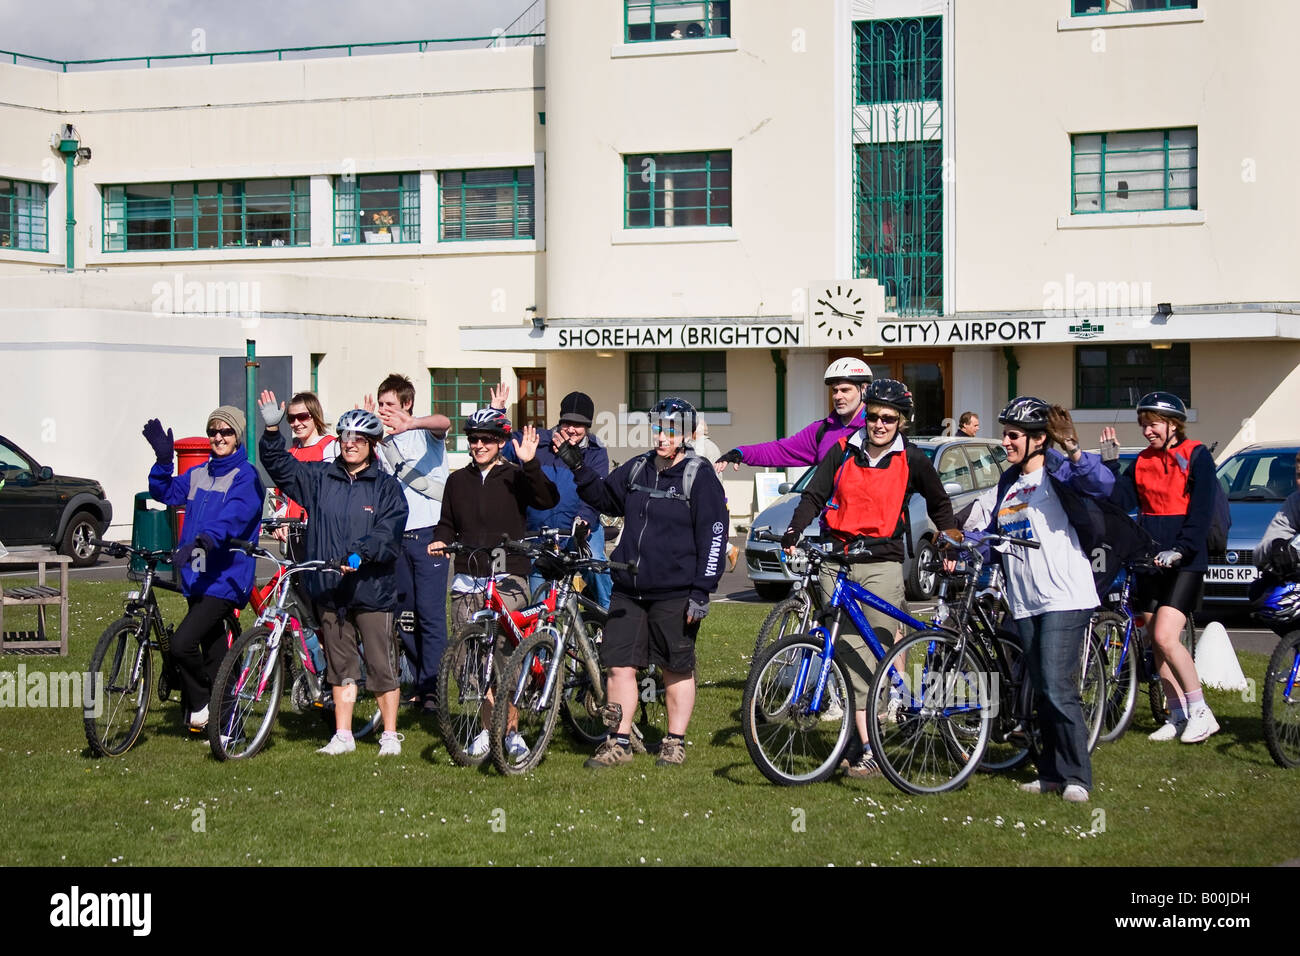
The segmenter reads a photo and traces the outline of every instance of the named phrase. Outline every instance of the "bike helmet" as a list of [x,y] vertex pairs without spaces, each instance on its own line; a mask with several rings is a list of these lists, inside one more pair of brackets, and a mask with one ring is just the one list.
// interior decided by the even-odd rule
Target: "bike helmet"
[[370,439],[377,441],[383,437],[384,427],[378,415],[368,410],[354,408],[345,412],[340,416],[336,425],[336,429],[340,437],[348,433],[353,433],[363,435]]
[[1262,621],[1272,624],[1294,621],[1300,615],[1300,581],[1289,581],[1278,584],[1276,578],[1261,578],[1251,587],[1252,609],[1253,615]]
[[873,404],[894,408],[909,419],[912,415],[914,409],[912,394],[904,383],[890,379],[879,379],[871,382],[866,391],[864,398],[864,402],[869,405]]
[[1156,391],[1145,394],[1139,401],[1136,408],[1137,413],[1150,412],[1166,417],[1183,421],[1187,421],[1187,410],[1184,402],[1175,394],[1163,391]]
[[1050,406],[1044,400],[1030,396],[1022,396],[1012,400],[1000,413],[998,417],[999,424],[1017,426],[1027,431],[1038,432],[1046,432]]
[[868,363],[860,359],[850,358],[841,358],[833,362],[827,367],[824,378],[825,384],[830,385],[845,381],[855,384],[862,385],[872,383],[873,375]]
[[697,412],[693,405],[683,399],[675,397],[669,397],[660,400],[650,411],[649,416],[652,426],[660,421],[668,419],[681,426],[681,432],[689,442],[693,438],[697,425]]
[[511,434],[511,422],[502,410],[490,407],[486,407],[476,411],[466,418],[464,430],[465,434],[489,434],[504,440]]

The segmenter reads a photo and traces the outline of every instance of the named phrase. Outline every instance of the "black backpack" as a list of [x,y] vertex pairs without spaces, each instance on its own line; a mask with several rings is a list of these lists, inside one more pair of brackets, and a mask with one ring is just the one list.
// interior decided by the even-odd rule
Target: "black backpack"
[[[1206,542],[1208,551],[1212,553],[1226,551],[1231,522],[1231,516],[1228,498],[1222,484],[1216,478],[1214,485],[1214,493],[1211,520]],[[1191,469],[1189,460],[1188,476],[1189,480],[1189,493],[1194,489],[1194,483],[1191,479]],[[1202,444],[1193,454],[1193,457],[1203,450],[1208,456],[1210,449]]]
[[707,461],[689,450],[680,491],[665,491],[652,487],[638,484],[638,478],[655,452],[640,455],[635,459],[628,474],[628,490],[646,492],[651,498],[668,498],[689,502],[692,488],[699,470]]

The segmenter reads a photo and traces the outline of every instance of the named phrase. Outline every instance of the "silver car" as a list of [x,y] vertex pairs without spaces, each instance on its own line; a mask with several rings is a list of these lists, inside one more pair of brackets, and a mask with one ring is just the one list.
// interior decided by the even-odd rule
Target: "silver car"
[[[985,491],[994,487],[1006,465],[1005,452],[998,441],[978,438],[942,437],[910,440],[934,463],[956,513],[960,513]],[[747,573],[761,599],[779,601],[789,594],[793,579],[779,558],[777,544],[754,540],[754,530],[766,527],[779,534],[789,526],[802,491],[810,481],[815,470],[814,466],[808,468],[796,483],[780,485],[781,496],[754,518],[745,548]],[[908,503],[909,525],[905,538],[904,578],[909,600],[925,600],[933,596],[934,573],[922,573],[917,557],[933,553],[932,539],[937,530],[929,519],[924,498],[914,493]],[[806,536],[819,534],[819,522],[815,521],[805,531]]]

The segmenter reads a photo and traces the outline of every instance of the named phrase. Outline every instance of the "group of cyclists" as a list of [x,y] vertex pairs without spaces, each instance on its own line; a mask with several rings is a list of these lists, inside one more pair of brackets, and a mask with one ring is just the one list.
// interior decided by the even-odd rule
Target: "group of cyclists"
[[[932,462],[906,437],[914,400],[903,382],[874,378],[866,362],[839,358],[825,371],[834,411],[788,438],[732,449],[711,462],[694,454],[698,412],[682,398],[666,398],[650,409],[652,447],[610,471],[608,451],[591,430],[595,403],[581,391],[564,396],[554,429],[513,428],[505,412],[506,388],[492,389],[492,402],[462,422],[471,462],[451,474],[444,441],[453,423],[444,415],[413,417],[414,389],[403,375],[387,376],[372,399],[340,415],[331,438],[317,396],[299,392],[285,404],[262,392],[259,455],[289,516],[306,516],[306,532],[285,542],[299,560],[325,559],[339,572],[310,574],[309,590],[320,619],[336,718],[335,734],[319,752],[335,756],[355,750],[350,718],[364,653],[367,689],[377,696],[383,723],[379,754],[400,754],[398,656],[393,616],[401,608],[413,610],[417,626],[406,652],[418,674],[411,704],[432,710],[445,632],[450,550],[458,545],[450,586],[453,623],[460,625],[481,608],[484,579],[491,574],[508,607],[520,609],[538,583],[526,558],[514,553],[493,563],[493,546],[550,527],[588,526],[592,555],[604,559],[603,514],[624,519],[614,560],[637,568],[589,576],[589,590],[609,613],[600,652],[616,720],[586,766],[601,768],[629,763],[638,669],[657,664],[665,683],[668,725],[656,762],[681,766],[695,697],[696,641],[728,556],[728,512],[719,476],[730,465],[817,466],[781,542],[789,554],[802,544],[803,530],[819,516],[824,542],[849,557],[852,578],[886,601],[904,608],[903,566],[908,498],[918,492],[942,538],[960,541],[964,533]],[[967,536],[989,533],[1035,541],[1039,546],[1003,563],[1010,612],[1039,701],[1038,778],[1021,789],[1085,803],[1093,785],[1077,669],[1097,595],[1093,548],[1123,540],[1096,512],[1137,514],[1129,551],[1144,541],[1159,571],[1142,576],[1139,603],[1151,616],[1155,655],[1171,716],[1150,739],[1201,743],[1219,730],[1180,632],[1199,600],[1217,479],[1209,450],[1186,435],[1187,409],[1177,396],[1158,390],[1142,397],[1135,410],[1147,444],[1128,473],[1120,477],[1115,429],[1102,430],[1099,453],[1084,452],[1068,410],[1035,397],[1016,397],[998,415],[1007,465],[988,506],[964,529]],[[154,419],[143,430],[156,455],[149,486],[155,499],[188,509],[177,554],[189,612],[172,641],[192,729],[206,724],[211,683],[222,654],[220,621],[247,600],[253,584],[253,560],[224,541],[255,536],[263,511],[263,485],[247,457],[244,414],[224,405],[209,415],[210,458],[181,476],[173,476],[172,434]],[[875,660],[851,626],[839,646],[855,691],[857,740],[841,765],[850,777],[880,773],[868,742],[865,706]],[[868,610],[867,620],[886,645],[900,637],[889,617]],[[1279,515],[1300,527],[1300,496]],[[1261,560],[1288,557],[1266,539]],[[980,424],[972,412],[961,431],[973,435]],[[293,436],[286,451],[279,432],[287,420]],[[472,746],[487,753],[486,731]],[[1271,537],[1292,540],[1280,526]]]

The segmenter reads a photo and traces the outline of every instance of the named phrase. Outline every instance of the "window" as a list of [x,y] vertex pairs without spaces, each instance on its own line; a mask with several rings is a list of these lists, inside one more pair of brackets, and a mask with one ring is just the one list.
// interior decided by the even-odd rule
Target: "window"
[[930,101],[940,101],[942,92],[942,46],[941,17],[869,20],[854,22],[857,102],[861,104]]
[[663,397],[678,397],[690,402],[700,412],[727,410],[726,380],[726,353],[721,351],[653,352],[629,354],[629,409],[636,411],[647,411]]
[[960,446],[952,446],[945,450],[940,457],[939,462],[936,468],[942,484],[957,484],[962,492],[968,492],[974,490],[974,483],[969,462]]
[[625,156],[625,228],[636,228],[731,225],[731,154],[729,150],[704,153],[643,154]]
[[870,143],[857,146],[856,182],[858,198],[857,249],[858,275],[877,279],[884,287],[887,311],[899,314],[941,314],[943,310],[943,169],[942,146],[939,142],[908,140],[896,142]]
[[499,369],[493,368],[466,369],[448,368],[444,369],[430,369],[431,414],[445,414],[452,422],[452,433],[455,437],[455,451],[468,452],[468,447],[463,430],[464,420],[475,411],[490,404],[490,389],[501,377]]
[[530,167],[449,171],[440,173],[441,192],[440,211],[440,237],[441,241],[530,239],[535,237],[534,220],[534,169]]
[[48,185],[0,178],[0,248],[12,248],[21,250],[43,252],[48,251],[48,234],[47,211]]
[[704,2],[700,0],[625,0],[625,42],[691,39],[730,36],[730,2]]
[[1072,137],[1072,214],[1197,208],[1197,128],[1178,129],[1104,133],[1076,134]]
[[319,375],[320,367],[325,358],[325,353],[310,353],[310,373],[311,391],[319,396]]
[[418,173],[391,173],[336,178],[334,199],[335,244],[364,243],[414,243],[420,241],[420,194]]
[[1104,409],[1134,409],[1141,395],[1154,390],[1167,390],[1179,395],[1190,405],[1190,346],[1186,343],[1174,343],[1170,349],[1157,349],[1148,344],[1133,344],[1106,346],[1077,346],[1075,356],[1076,382],[1076,407]]
[[215,181],[104,186],[103,223],[106,252],[257,247],[301,246],[310,245],[310,202],[308,178],[237,181]]
[[1183,9],[1197,9],[1198,0],[1072,0],[1072,16],[1078,16]]
[[961,445],[971,464],[971,471],[975,489],[985,489],[993,487],[997,484],[1001,474],[1001,469],[998,464],[999,458],[994,455],[994,448],[1003,452],[1001,460],[1005,460],[1005,452],[998,446],[971,443]]

